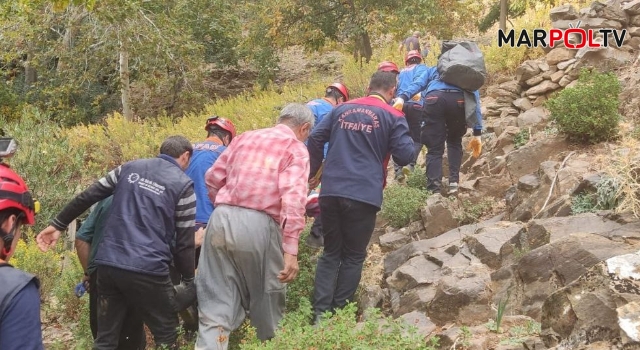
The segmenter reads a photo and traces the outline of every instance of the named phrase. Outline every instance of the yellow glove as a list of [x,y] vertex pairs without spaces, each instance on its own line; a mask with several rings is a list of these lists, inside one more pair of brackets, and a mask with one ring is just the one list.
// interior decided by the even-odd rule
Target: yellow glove
[[482,148],[481,136],[473,136],[469,143],[466,150],[474,152],[472,154],[474,158],[478,158],[480,156]]
[[421,94],[419,93],[416,94],[410,99],[414,101],[419,101],[421,98]]
[[401,98],[399,97],[395,99],[393,103],[393,108],[394,108],[399,111],[402,111],[403,107],[405,101]]

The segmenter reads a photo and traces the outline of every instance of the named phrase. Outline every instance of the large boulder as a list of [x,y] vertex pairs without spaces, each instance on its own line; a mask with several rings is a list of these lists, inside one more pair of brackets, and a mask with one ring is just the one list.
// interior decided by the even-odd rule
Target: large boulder
[[568,20],[574,20],[578,17],[578,13],[572,5],[567,4],[560,6],[551,9],[550,13],[550,17],[551,21]]
[[426,206],[421,209],[421,216],[424,224],[425,232],[424,238],[430,238],[435,237],[458,226],[458,222],[455,218],[455,214],[450,202],[439,194],[434,194],[427,199]]
[[640,0],[632,0],[623,5],[622,8],[627,14],[631,16],[635,16],[640,15]]
[[535,107],[526,111],[518,116],[517,119],[518,127],[522,128],[527,127],[532,127],[535,129],[541,129],[544,127],[543,123],[549,116],[549,112],[543,107]]
[[621,0],[614,0],[607,3],[608,4],[604,4],[598,1],[594,1],[590,7],[595,11],[597,17],[615,21],[622,23],[623,27],[627,26],[629,22],[628,16],[625,12],[622,7]]
[[484,264],[493,269],[499,269],[502,263],[501,249],[504,244],[510,241],[524,229],[523,223],[503,222],[499,222],[494,225],[479,229],[475,234],[465,237],[463,240],[469,248],[470,252],[480,260]]
[[627,254],[611,257],[592,266],[579,278],[554,293],[546,299],[542,307],[542,335],[545,345],[549,347],[561,345],[572,349],[579,344],[590,344],[599,342],[616,343],[625,348],[638,348],[640,344],[640,280],[640,275],[637,271],[640,266],[640,253],[634,252]]
[[569,145],[564,137],[552,137],[531,142],[507,155],[507,170],[514,184],[522,176],[536,171],[541,163],[548,160],[567,149]]
[[578,50],[577,49],[576,58],[581,60],[584,65],[591,66],[606,71],[627,65],[633,61],[634,57],[628,52],[612,48],[611,47],[607,48],[604,47],[594,48],[585,47]]
[[546,80],[541,83],[532,87],[526,91],[527,96],[531,96],[540,95],[555,91],[556,90],[560,88],[560,85],[549,80]]
[[[603,28],[612,29],[618,30],[624,28],[621,22],[613,20],[601,18],[581,18],[581,23],[580,28],[585,29],[599,29]],[[553,28],[564,29],[569,29],[571,25],[576,26],[576,20],[559,20],[557,21],[553,21],[551,24]]]
[[563,47],[556,47],[549,52],[546,56],[546,62],[550,65],[555,65],[561,62],[569,60],[575,57],[576,51]]
[[527,80],[535,76],[541,72],[541,70],[539,66],[539,62],[532,60],[527,60],[520,65],[516,70],[516,80],[521,83],[523,83]]

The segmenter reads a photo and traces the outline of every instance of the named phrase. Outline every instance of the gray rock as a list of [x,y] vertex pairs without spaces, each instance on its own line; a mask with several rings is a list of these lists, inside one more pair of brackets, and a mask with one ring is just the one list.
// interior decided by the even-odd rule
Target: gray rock
[[560,62],[557,64],[557,68],[560,70],[564,70],[565,69],[572,64],[576,62],[576,59],[574,58],[568,60]]
[[551,75],[550,80],[555,83],[558,83],[565,74],[563,71],[557,71]]
[[576,53],[575,50],[568,49],[564,47],[556,47],[549,52],[546,56],[546,62],[550,65],[555,65],[561,62],[573,59]]
[[538,62],[531,60],[527,60],[520,65],[516,70],[516,80],[519,82],[524,82],[540,73],[540,68]]
[[458,226],[458,222],[455,218],[453,211],[448,201],[439,194],[431,195],[427,200],[427,205],[421,209],[421,214],[425,230],[425,237],[430,238],[435,237]]
[[629,26],[636,27],[640,27],[640,15],[635,15],[630,17]]
[[532,191],[540,186],[540,181],[538,177],[534,174],[528,174],[523,176],[519,179],[517,187],[519,190],[526,191]]
[[522,97],[524,98],[519,98],[513,101],[512,104],[516,107],[523,111],[526,111],[532,108],[533,108],[533,106],[529,100],[528,98]]
[[632,55],[628,52],[611,48],[606,48],[602,47],[598,48],[590,48],[586,47],[578,50],[577,49],[576,58],[581,58],[583,63],[601,69],[610,69],[620,67],[629,64],[633,59]]
[[400,267],[394,271],[392,275],[387,280],[387,284],[393,288],[401,292],[423,285],[429,285],[437,282],[441,276],[440,271],[440,266],[428,260],[423,255],[412,258]]
[[381,308],[385,295],[383,289],[378,285],[368,285],[370,286],[365,286],[359,294],[359,299],[358,304],[361,309],[366,310],[370,308]]
[[640,310],[640,284],[638,278],[637,268],[640,264],[640,256],[637,252],[607,258],[591,267],[577,279],[573,280],[561,289],[555,292],[546,299],[542,307],[542,337],[546,346],[555,346],[562,343],[570,346],[588,339],[589,342],[603,341],[613,343],[619,343],[626,348],[626,345],[636,345],[640,340],[638,333]]
[[640,36],[640,27],[633,27],[626,30],[628,30],[627,33],[632,37],[636,37]]
[[387,252],[399,249],[403,246],[412,241],[412,237],[396,232],[391,232],[380,236],[380,247],[383,252]]
[[543,107],[535,107],[528,110],[521,114],[517,118],[517,123],[520,128],[526,127],[535,126],[539,124],[548,118],[549,112]]
[[408,325],[416,327],[419,334],[423,336],[429,336],[432,332],[436,330],[436,325],[422,312],[415,311],[399,316]]
[[514,182],[522,176],[536,171],[542,162],[548,160],[552,157],[565,150],[568,145],[567,141],[562,137],[558,136],[550,138],[533,141],[513,152],[507,155],[507,169]]
[[547,101],[547,97],[545,96],[536,96],[538,97],[534,97],[532,104],[535,107],[539,107],[543,106],[546,101]]
[[558,83],[559,86],[562,87],[566,87],[574,80],[567,76],[563,76]]
[[640,0],[632,0],[623,5],[622,4],[622,8],[628,15],[632,16],[635,16],[640,15]]
[[549,92],[557,90],[557,89],[561,86],[549,80],[546,80],[542,82],[542,83],[531,88],[526,92],[528,96],[540,95]]
[[550,17],[551,21],[566,20],[573,20],[578,17],[578,13],[572,5],[567,4],[553,8],[550,12]]
[[437,289],[433,286],[422,286],[410,290],[400,296],[397,304],[397,308],[393,310],[395,316],[397,316],[415,311],[426,311],[429,304],[433,299]]
[[629,20],[627,15],[622,8],[621,1],[619,0],[612,0],[614,1],[609,1],[606,5],[598,1],[592,2],[591,8],[595,11],[597,16],[602,18],[616,21],[621,23],[625,28],[627,25]]
[[539,74],[527,80],[525,83],[528,86],[534,86],[544,81],[544,78],[542,74]]
[[[580,28],[585,29],[599,29],[603,28],[618,29],[616,30],[622,29],[623,26],[621,22],[602,18],[585,18],[581,18],[581,23]],[[560,20],[558,21],[553,21],[551,25],[553,28],[564,29],[569,29],[571,25],[576,25],[576,20]]]
[[502,261],[500,251],[503,245],[519,233],[523,228],[522,223],[500,222],[495,225],[478,230],[476,234],[467,237],[463,240],[469,246],[469,251],[483,263],[492,269],[496,269],[500,268]]
[[[509,80],[511,81],[504,82],[498,85],[499,88],[508,92],[511,94],[519,94],[522,90],[521,86],[520,85],[517,80]],[[539,64],[537,68],[542,69],[542,64]],[[548,64],[547,67],[548,69]]]

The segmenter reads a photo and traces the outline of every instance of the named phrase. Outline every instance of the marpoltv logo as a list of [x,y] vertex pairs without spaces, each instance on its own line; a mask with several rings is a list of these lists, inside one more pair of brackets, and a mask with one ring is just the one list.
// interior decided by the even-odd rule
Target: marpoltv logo
[[521,47],[548,47],[552,48],[561,43],[566,47],[570,49],[580,49],[585,47],[592,48],[607,47],[611,46],[622,47],[627,33],[626,29],[617,30],[613,29],[586,29],[580,28],[581,21],[578,21],[575,27],[569,23],[570,28],[564,29],[553,28],[548,30],[542,29],[534,29],[530,32],[523,29],[518,35],[514,29],[509,30],[506,35],[502,30],[498,30],[498,46]]

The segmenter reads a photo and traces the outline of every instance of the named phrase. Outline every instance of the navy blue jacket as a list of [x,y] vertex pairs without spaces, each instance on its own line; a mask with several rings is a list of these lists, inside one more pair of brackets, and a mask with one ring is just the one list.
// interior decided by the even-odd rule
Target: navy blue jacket
[[323,160],[323,144],[328,141],[329,147],[322,174],[322,190],[320,196],[334,196],[347,198],[367,203],[381,208],[383,193],[382,192],[386,177],[386,168],[390,154],[398,165],[406,165],[413,159],[414,147],[404,115],[376,96],[372,95],[347,102],[336,107],[325,116],[309,137],[308,146],[310,157],[310,177],[316,174]]
[[116,168],[73,199],[50,223],[57,229],[64,230],[68,224],[95,203],[113,194],[113,202],[104,228],[103,239],[99,246],[95,259],[96,265],[105,265],[150,275],[169,276],[169,264],[173,258],[176,269],[184,279],[194,278],[195,269],[195,249],[194,245],[196,198],[191,180],[172,157],[162,154],[156,158],[134,160]]
[[421,107],[423,104],[423,100],[415,101],[411,100],[412,97],[418,93],[426,89],[428,81],[427,82],[428,68],[423,64],[415,64],[406,67],[401,70],[398,76],[398,87],[396,93],[396,97],[401,97],[406,102],[419,104]]
[[0,350],[40,350],[44,349],[42,340],[40,314],[40,303],[39,282],[35,276],[14,268],[10,264],[0,263]]

